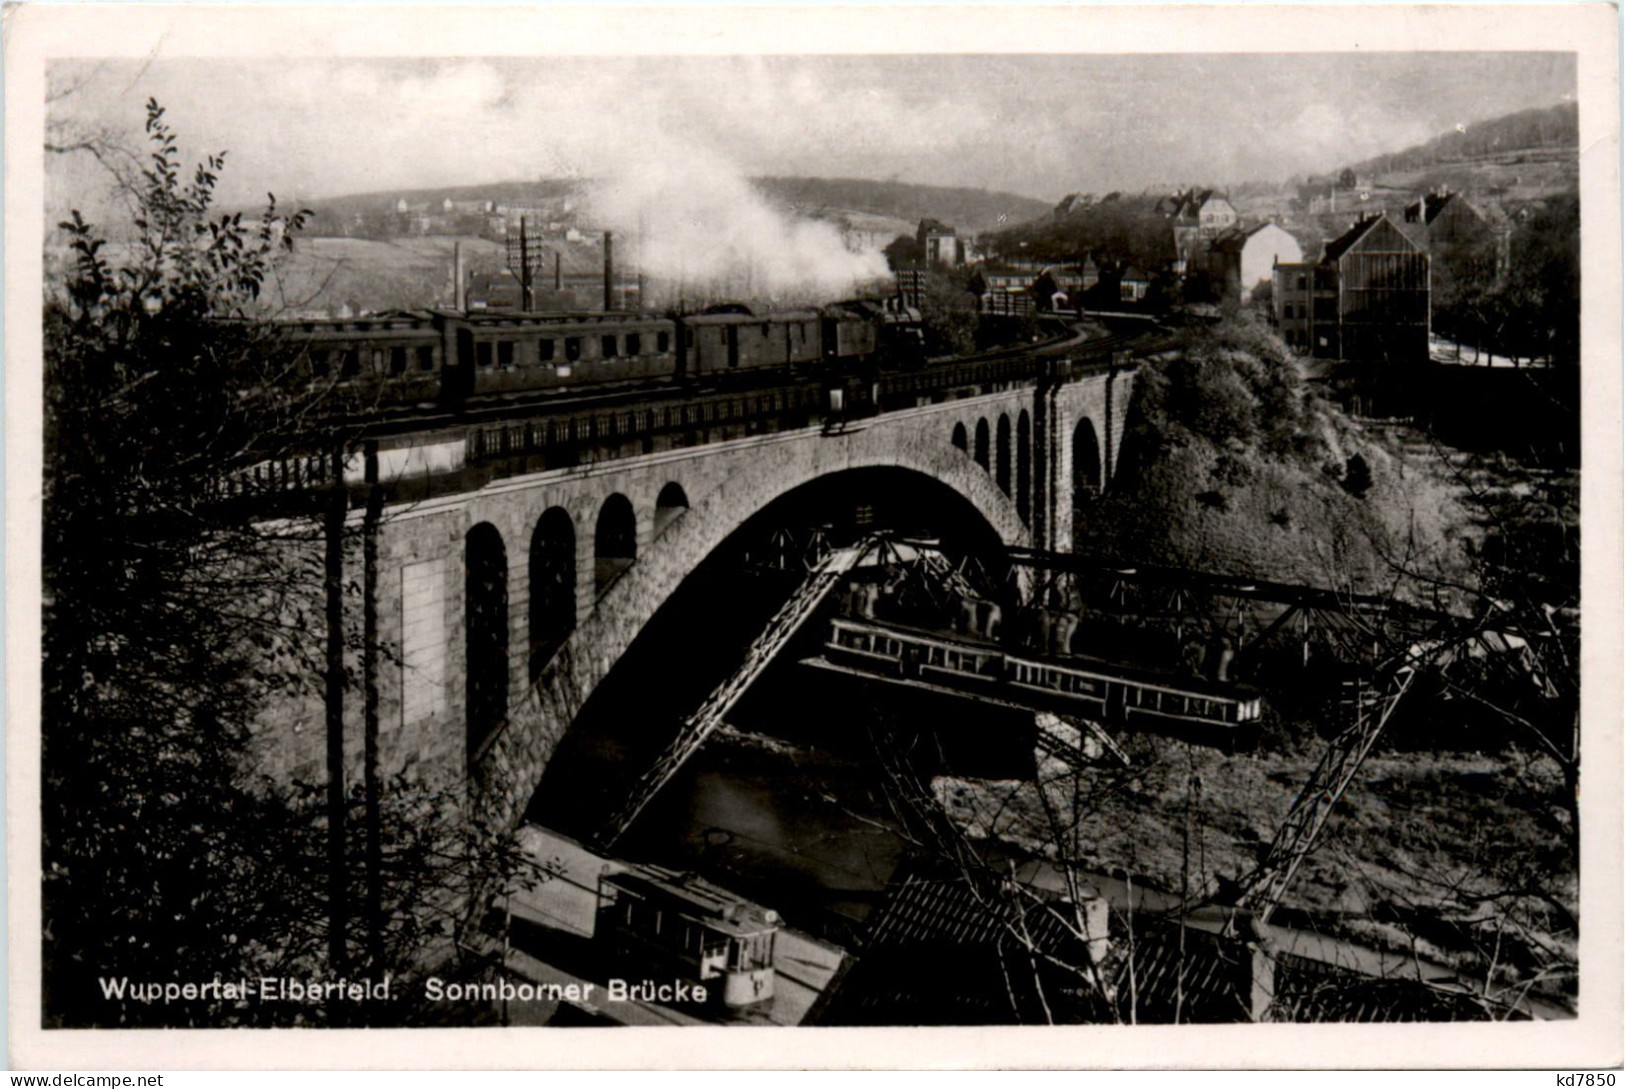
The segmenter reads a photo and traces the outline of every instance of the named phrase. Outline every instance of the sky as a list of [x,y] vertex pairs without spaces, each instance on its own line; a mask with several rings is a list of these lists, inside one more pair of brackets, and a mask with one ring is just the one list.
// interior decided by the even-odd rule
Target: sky
[[[54,62],[48,118],[57,131],[94,126],[139,136],[146,96],[162,101],[189,157],[230,150],[221,196],[228,202],[256,202],[269,190],[290,201],[359,192],[567,176],[610,177],[636,174],[658,164],[701,163],[706,176],[776,174],[858,177],[1005,190],[1050,201],[1074,191],[1136,190],[1157,185],[1281,181],[1413,145],[1461,124],[1560,101],[1574,93],[1574,56],[1559,53],[1201,55],[883,56],[260,60],[256,59]],[[52,175],[58,188],[75,188],[81,178],[69,167]]]
[[[1286,180],[1414,145],[1458,125],[1560,100],[1575,89],[1572,54],[1406,54],[584,57],[411,60],[256,59],[56,62],[49,73],[48,135],[65,142],[89,132],[138,148],[147,97],[164,104],[186,162],[223,149],[229,153],[216,198],[226,207],[259,208],[270,191],[285,209],[340,195],[561,177],[583,179],[581,221],[635,243],[638,267],[661,281],[693,286],[746,282],[778,299],[834,298],[860,291],[887,271],[878,247],[855,253],[832,223],[783,214],[747,182],[756,175],[851,177],[1003,190],[1052,202],[1069,193]],[[77,207],[95,224],[118,220],[103,199],[108,177],[88,155],[48,156],[47,223],[57,223]]]

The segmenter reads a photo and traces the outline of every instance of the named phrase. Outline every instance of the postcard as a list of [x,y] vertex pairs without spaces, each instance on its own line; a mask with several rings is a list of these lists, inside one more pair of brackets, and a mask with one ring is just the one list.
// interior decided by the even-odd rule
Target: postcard
[[7,11],[7,693],[13,1067],[1597,1067],[1621,1061],[1619,99],[1616,11],[1609,6],[317,7],[21,5]]

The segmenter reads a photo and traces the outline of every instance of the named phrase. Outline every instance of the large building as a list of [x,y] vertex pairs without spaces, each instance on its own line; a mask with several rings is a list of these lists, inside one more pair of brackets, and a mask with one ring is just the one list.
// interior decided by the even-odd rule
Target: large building
[[1372,363],[1426,362],[1430,319],[1429,256],[1383,213],[1363,219],[1327,246],[1325,254],[1318,263],[1286,262],[1275,265],[1275,309],[1284,337],[1290,346],[1319,358]]
[[1209,258],[1209,268],[1223,285],[1223,294],[1247,301],[1258,284],[1272,281],[1276,265],[1302,263],[1303,257],[1302,248],[1294,236],[1273,222],[1267,222],[1250,228],[1235,227],[1221,233],[1212,243]]

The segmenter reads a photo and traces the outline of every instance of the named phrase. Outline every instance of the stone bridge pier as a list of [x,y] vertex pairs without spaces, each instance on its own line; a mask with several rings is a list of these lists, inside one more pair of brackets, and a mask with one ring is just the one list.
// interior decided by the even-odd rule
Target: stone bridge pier
[[[501,479],[471,491],[387,507],[377,537],[376,617],[379,635],[389,649],[376,678],[382,770],[470,783],[478,812],[503,826],[519,820],[560,740],[589,696],[681,581],[738,528],[781,495],[830,475],[880,466],[917,474],[947,487],[968,503],[1004,544],[1068,550],[1074,511],[1108,486],[1116,462],[1134,373],[1129,369],[1010,388],[883,413],[835,435],[812,428],[749,437]],[[315,782],[325,778],[323,708],[319,702],[287,710],[269,732],[266,759],[287,776]],[[346,751],[359,770],[362,744],[360,699],[346,701]]]

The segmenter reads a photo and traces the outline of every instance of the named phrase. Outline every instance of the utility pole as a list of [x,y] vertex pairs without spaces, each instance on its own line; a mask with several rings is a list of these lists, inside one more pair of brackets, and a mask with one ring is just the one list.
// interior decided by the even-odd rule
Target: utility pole
[[532,271],[529,252],[526,217],[520,217],[520,278],[522,293],[522,310],[529,312],[533,309],[533,294]]
[[324,519],[325,554],[324,563],[325,610],[327,631],[325,683],[329,890],[329,972],[342,977],[347,959],[346,936],[348,918],[347,885],[345,868],[346,798],[344,767],[344,722],[343,537],[348,508],[342,445],[335,444],[330,455],[330,484]]
[[366,837],[366,891],[367,953],[370,971],[380,972],[383,959],[383,883],[381,849],[381,792],[379,778],[379,726],[378,539],[384,496],[379,480],[377,442],[369,441],[365,451],[366,504],[363,525],[363,658],[364,694],[364,778]]

